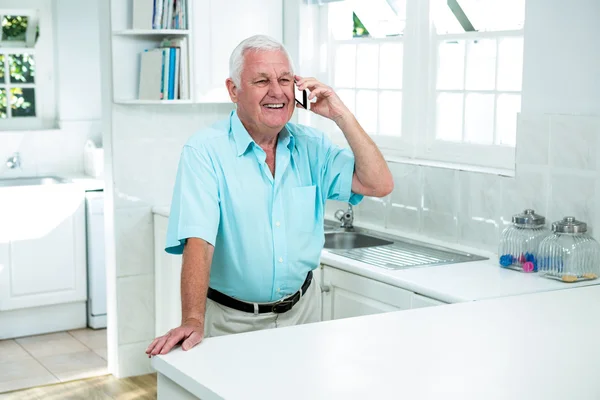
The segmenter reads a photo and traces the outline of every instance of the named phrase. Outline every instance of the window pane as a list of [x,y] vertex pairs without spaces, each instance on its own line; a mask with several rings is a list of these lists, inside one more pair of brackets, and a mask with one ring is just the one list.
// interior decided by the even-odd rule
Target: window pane
[[5,83],[4,73],[5,67],[5,56],[2,54],[0,54],[0,83]]
[[372,44],[362,44],[357,46],[357,61],[356,86],[362,88],[377,88],[378,80],[378,60],[379,46]]
[[335,87],[355,87],[356,82],[355,78],[356,54],[356,45],[339,45],[335,51],[335,84],[334,82]]
[[522,84],[523,56],[523,37],[519,38],[505,38],[500,40],[499,45],[498,76],[498,90],[509,90],[520,91]]
[[485,39],[476,41],[469,41],[467,44],[467,62],[466,85],[466,89],[471,90],[493,90],[495,86],[496,52],[496,40],[492,39]]
[[[398,14],[388,1],[384,0],[355,0],[350,2],[354,12],[364,27],[368,32],[370,37],[379,38],[391,36],[402,35],[405,27],[405,13]],[[403,4],[396,4],[401,8]]]
[[372,135],[376,133],[377,129],[378,101],[377,91],[371,90],[357,90],[356,105],[356,115],[357,119],[367,133]]
[[437,99],[436,132],[436,138],[441,140],[454,141],[462,141],[463,98],[463,94],[447,93],[439,93]]
[[520,29],[524,26],[525,6],[525,0],[460,0],[459,2],[463,10],[470,20],[476,30],[481,31],[490,31],[513,30]]
[[380,61],[379,66],[380,70],[379,81],[379,88],[402,89],[403,59],[403,43],[385,43],[380,46]]
[[0,89],[0,119],[4,119],[7,118],[7,105],[6,90],[4,89]]
[[[460,0],[459,3],[465,14],[475,29],[480,32],[487,31],[518,30],[523,28],[525,13],[525,0]],[[438,34],[451,33],[462,33],[464,30],[450,9],[447,4],[447,0],[431,0],[431,7],[435,29]]]
[[9,91],[11,92],[11,97],[10,101],[11,107],[12,117],[35,117],[35,89],[27,88],[13,88]]
[[390,136],[401,136],[402,124],[402,92],[396,91],[382,91],[379,95],[379,130],[378,134]]
[[350,111],[354,114],[355,114],[356,110],[355,103],[356,105],[356,101],[355,99],[356,95],[355,90],[343,89],[339,89],[341,90],[336,90],[336,92],[342,101]]
[[28,18],[27,16],[11,16],[7,15],[2,18],[2,41],[25,41],[27,28]]
[[437,89],[442,90],[459,90],[464,88],[464,60],[465,44],[463,40],[459,42],[444,42],[439,44],[437,80]]
[[496,109],[497,114],[496,119],[497,143],[499,144],[515,146],[516,141],[516,136],[517,114],[520,110],[521,106],[521,95],[503,94],[498,97]]
[[495,95],[491,94],[477,94],[473,93],[467,95],[465,103],[465,142],[484,144],[493,144],[494,113],[494,99]]
[[10,71],[10,79],[11,83],[34,83],[35,73],[35,63],[32,55],[26,54],[14,54],[8,56]]

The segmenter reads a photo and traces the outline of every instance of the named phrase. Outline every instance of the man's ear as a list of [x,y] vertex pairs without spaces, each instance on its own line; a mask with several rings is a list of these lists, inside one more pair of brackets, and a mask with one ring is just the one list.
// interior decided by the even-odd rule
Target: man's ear
[[238,101],[238,89],[237,87],[231,78],[227,78],[226,81],[226,85],[230,98],[233,103],[237,103]]

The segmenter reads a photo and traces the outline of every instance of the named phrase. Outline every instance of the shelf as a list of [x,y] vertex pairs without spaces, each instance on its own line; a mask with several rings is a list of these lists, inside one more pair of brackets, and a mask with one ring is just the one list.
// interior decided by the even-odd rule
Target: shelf
[[149,29],[145,30],[133,29],[126,29],[128,30],[115,31],[112,35],[119,36],[163,36],[167,35],[172,36],[190,36],[190,30],[172,29]]
[[113,101],[115,104],[134,105],[142,105],[167,104],[171,105],[178,104],[191,104],[194,102],[189,99],[182,100],[184,99],[170,100],[140,100],[136,99],[126,100],[121,99]]

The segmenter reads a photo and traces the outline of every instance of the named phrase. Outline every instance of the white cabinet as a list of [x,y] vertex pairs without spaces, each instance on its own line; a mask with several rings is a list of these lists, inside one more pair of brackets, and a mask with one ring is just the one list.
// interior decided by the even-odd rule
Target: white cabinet
[[411,309],[445,304],[444,302],[426,297],[413,292],[368,278],[325,265],[322,265],[322,288],[323,292],[322,297],[322,320],[329,320]]
[[339,319],[399,310],[410,309],[412,292],[371,279],[324,265],[323,272],[323,320]]
[[10,338],[85,327],[87,290],[85,215],[85,192],[73,183],[60,185],[8,187],[0,190],[0,339]]
[[155,295],[156,303],[155,308],[156,312],[155,325],[155,330],[156,336],[162,335],[181,324],[181,300],[180,283],[182,264],[182,255],[170,255],[164,251],[168,222],[168,218],[155,213],[154,218],[155,267]]
[[195,76],[195,101],[199,102],[230,103],[230,99],[225,86],[225,81],[229,76],[229,58],[233,50],[243,39],[256,34],[265,34],[281,42],[283,41],[283,0],[201,0],[195,1],[192,9],[193,45]]
[[86,300],[85,204],[83,191],[69,187],[64,187],[37,193],[31,190],[33,198],[29,199],[26,193],[29,189],[13,190],[10,196],[24,201],[19,206],[5,204],[6,198],[1,201],[2,207],[8,206],[12,214],[0,228],[0,284],[0,311],[46,306]]

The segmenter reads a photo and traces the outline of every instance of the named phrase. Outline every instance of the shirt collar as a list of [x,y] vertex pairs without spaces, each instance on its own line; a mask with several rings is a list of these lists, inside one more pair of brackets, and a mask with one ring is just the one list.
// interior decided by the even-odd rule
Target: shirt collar
[[[235,110],[231,113],[230,122],[231,130],[236,144],[237,156],[245,154],[251,144],[255,142],[249,134],[239,118]],[[287,146],[290,151],[292,151],[295,145],[295,138],[288,128],[288,123],[283,128],[279,135],[278,141]]]

